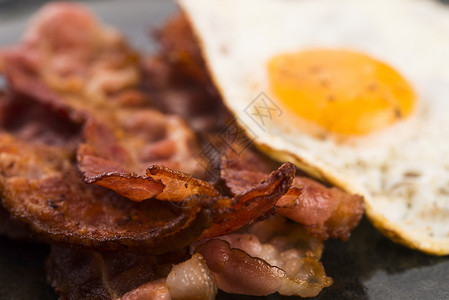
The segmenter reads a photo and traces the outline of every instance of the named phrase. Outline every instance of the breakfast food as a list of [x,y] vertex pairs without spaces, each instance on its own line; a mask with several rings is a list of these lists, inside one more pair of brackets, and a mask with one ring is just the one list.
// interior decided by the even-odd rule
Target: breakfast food
[[438,51],[447,47],[447,20],[449,13],[446,7],[431,1],[375,1],[363,0],[337,1],[319,0],[279,1],[272,0],[226,1],[216,0],[210,1],[178,0],[180,5],[193,28],[211,76],[225,103],[257,147],[268,155],[281,161],[288,160],[316,177],[364,197],[368,217],[376,227],[393,240],[428,253],[440,255],[449,254],[448,191],[449,166],[446,159],[449,153],[446,94],[442,88],[449,85],[448,69],[440,66],[448,61]]
[[[58,2],[47,5],[37,13],[20,44],[1,51],[0,64],[7,80],[6,89],[0,96],[0,152],[1,230],[11,237],[20,237],[11,221],[17,222],[27,237],[50,243],[52,249],[46,264],[48,281],[61,299],[193,299],[213,299],[218,291],[256,296],[276,293],[306,297],[314,296],[333,283],[320,261],[324,240],[331,237],[346,240],[362,217],[364,206],[362,198],[297,175],[296,167],[290,162],[277,163],[261,155],[248,144],[245,136],[233,140],[228,112],[224,109],[208,75],[189,26],[180,14],[157,34],[163,51],[145,60],[126,43],[120,33],[103,25],[81,4]],[[182,103],[185,110],[179,111],[175,103]],[[185,32],[184,39],[175,38]],[[201,109],[205,102],[210,109]]]
[[[346,241],[349,237],[351,232],[359,222],[359,217],[362,213],[364,209],[363,200],[361,196],[348,194],[339,189],[334,187],[328,188],[318,182],[303,176],[296,176],[289,191],[280,198],[276,203],[278,209],[278,213],[300,224],[306,229],[308,233],[321,239],[325,240],[329,238],[340,238]],[[221,177],[232,194],[238,194],[245,193],[250,188],[266,177],[265,173],[268,168],[265,162],[250,150],[246,150],[244,154],[236,155],[234,151],[228,150],[225,156],[222,160],[221,169]]]

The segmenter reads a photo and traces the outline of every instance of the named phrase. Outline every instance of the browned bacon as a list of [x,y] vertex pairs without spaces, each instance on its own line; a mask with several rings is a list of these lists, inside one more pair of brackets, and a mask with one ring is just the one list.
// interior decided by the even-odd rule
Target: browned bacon
[[281,198],[277,204],[279,207],[279,213],[303,225],[307,229],[309,233],[322,239],[333,238],[339,238],[346,240],[350,237],[350,233],[357,225],[363,215],[364,209],[363,198],[357,195],[351,195],[335,187],[328,188],[318,182],[305,177],[296,177],[293,183],[294,187],[302,188],[302,193],[297,200],[297,205],[294,207],[284,206],[284,199]]
[[222,127],[228,115],[218,94],[205,68],[201,53],[185,15],[179,14],[172,18],[155,34],[160,48],[157,55],[148,58],[143,61],[143,66],[145,77],[144,83],[156,106],[164,112],[182,116],[192,128],[199,132],[215,132]]
[[163,252],[173,249],[185,247],[195,240],[210,223],[208,214],[198,203],[185,201],[187,208],[157,201],[148,201],[141,203],[132,202],[113,192],[94,185],[87,185],[81,181],[74,167],[70,153],[61,148],[21,141],[7,134],[0,134],[0,187],[2,191],[4,206],[15,218],[31,227],[32,230],[48,240],[64,243],[76,244],[101,249],[116,249],[127,248],[139,251]]
[[271,173],[269,177],[264,177],[265,181],[258,184],[249,189],[243,194],[237,195],[233,198],[225,197],[221,196],[214,199],[207,200],[208,203],[212,203],[211,208],[212,210],[213,222],[210,228],[203,232],[201,239],[219,236],[230,233],[246,225],[261,219],[272,213],[276,202],[289,190],[295,173],[295,168],[293,164],[289,163],[285,163],[277,170]]
[[0,127],[17,137],[23,140],[32,141],[36,143],[60,146],[74,152],[81,139],[81,128],[66,118],[66,116],[52,110],[48,107],[36,103],[29,99],[8,93],[0,96]]
[[90,12],[80,4],[62,2],[49,4],[39,11],[25,33],[21,44],[4,52],[3,61],[6,76],[12,90],[19,95],[26,96],[46,104],[56,110],[65,112],[71,119],[77,122],[82,122],[89,116],[99,111],[118,106],[129,106],[148,103],[145,95],[136,89],[140,81],[140,70],[137,55],[126,44],[122,36],[116,32],[100,24]]
[[[286,223],[282,218],[278,218],[258,223],[248,229],[253,234],[231,234],[210,240],[196,247],[195,251],[201,254],[205,259],[219,289],[232,293],[261,296],[277,292],[284,295],[298,295],[304,297],[316,296],[322,288],[332,284],[332,280],[326,276],[324,269],[319,260],[322,249],[322,243],[304,233],[298,225]],[[267,242],[263,243],[258,238],[257,234]]]
[[22,42],[22,47],[36,68],[40,79],[55,90],[69,92],[83,92],[92,101],[99,100],[108,93],[112,93],[136,85],[139,77],[136,67],[136,54],[125,44],[124,39],[119,33],[101,24],[90,11],[80,4],[66,2],[50,3],[40,10],[35,16],[24,35]]
[[259,296],[266,295],[276,292],[280,288],[282,279],[286,273],[278,268],[272,266],[260,259],[254,258],[250,256],[242,250],[234,248],[231,249],[229,243],[220,239],[214,239],[207,242],[196,250],[206,259],[207,264],[212,272],[219,288],[229,293],[253,295]]
[[214,280],[205,260],[200,254],[196,253],[188,260],[173,267],[166,279],[166,284],[171,297],[174,299],[206,299],[204,300],[214,299],[217,293],[217,289]]
[[[178,116],[166,116],[152,109],[134,109],[128,110],[122,109],[116,113],[111,115],[108,123],[92,119],[87,122],[84,132],[85,143],[80,145],[77,156],[79,168],[84,178],[85,182],[97,184],[111,189],[134,201],[140,201],[154,197],[163,200],[182,201],[185,197],[198,193],[213,196],[219,194],[216,190],[205,182],[200,185],[198,180],[186,175],[188,174],[201,177],[205,170],[206,161],[198,155],[199,150],[193,133]],[[155,170],[147,173],[146,169],[152,165],[164,165],[167,174],[182,174],[178,171],[187,173],[182,180],[177,181],[166,180],[167,176],[159,176]],[[189,182],[188,186],[184,185]]]
[[[359,222],[363,214],[364,206],[362,197],[349,194],[335,187],[329,188],[311,179],[305,177],[297,176],[294,180],[291,188],[277,203],[279,213],[286,216],[307,228],[308,232],[322,239],[333,238],[340,238],[345,240],[349,238],[351,232]],[[248,148],[239,155],[231,150],[227,151],[222,161],[221,176],[232,194],[237,195],[241,194],[264,179],[267,164]]]
[[322,288],[332,284],[332,279],[327,277],[319,260],[324,246],[321,241],[306,234],[303,228],[280,217],[275,217],[253,225],[246,229],[246,233],[232,234],[208,240],[192,246],[195,253],[190,259],[182,251],[159,256],[138,255],[125,252],[100,252],[73,250],[54,246],[46,265],[49,279],[56,292],[65,299],[75,299],[84,298],[133,300],[154,299],[214,299],[218,288],[227,292],[251,295],[266,295],[276,292],[286,295],[298,295],[304,297],[316,296]]
[[163,27],[158,30],[154,34],[160,48],[160,53],[164,59],[177,66],[178,72],[171,74],[177,77],[180,81],[184,81],[188,77],[192,82],[196,82],[204,86],[211,83],[206,70],[200,47],[198,45],[197,40],[193,32],[188,20],[182,12],[173,16],[165,23]]
[[195,178],[187,174],[158,165],[152,165],[147,169],[146,174],[154,180],[160,180],[165,186],[164,190],[155,198],[163,200],[168,200],[178,202],[189,198],[190,197],[215,197],[219,196],[219,192],[211,185],[207,182]]
[[168,289],[166,285],[166,278],[162,278],[164,279],[160,279],[146,283],[127,293],[120,298],[120,300],[146,300],[150,299],[155,300],[171,300],[170,294]]
[[[132,200],[139,201],[160,195],[160,199],[167,199],[166,193],[161,193],[165,185],[145,174],[149,165],[160,165],[201,178],[208,163],[198,155],[198,147],[193,133],[178,116],[167,116],[147,107],[149,103],[146,97],[138,87],[140,83],[140,66],[133,51],[125,44],[122,37],[114,31],[102,25],[82,5],[67,3],[54,3],[46,6],[36,15],[33,24],[25,34],[22,44],[5,54],[6,73],[13,91],[21,97],[25,96],[67,116],[74,122],[84,124],[83,137],[85,141],[78,149],[79,168],[86,182],[93,183],[109,188]],[[77,26],[86,32],[71,32]],[[165,187],[171,194],[176,187]]]

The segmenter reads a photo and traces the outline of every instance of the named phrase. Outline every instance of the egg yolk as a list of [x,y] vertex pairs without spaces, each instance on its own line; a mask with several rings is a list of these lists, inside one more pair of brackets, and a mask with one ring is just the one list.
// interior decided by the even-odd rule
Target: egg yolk
[[406,116],[412,112],[416,101],[412,88],[402,76],[391,67],[380,61],[363,54],[345,50],[310,50],[301,52],[284,54],[274,57],[267,63],[268,75],[271,87],[275,95],[284,103],[286,107],[299,116],[315,123],[330,131],[343,134],[363,135],[385,127]]

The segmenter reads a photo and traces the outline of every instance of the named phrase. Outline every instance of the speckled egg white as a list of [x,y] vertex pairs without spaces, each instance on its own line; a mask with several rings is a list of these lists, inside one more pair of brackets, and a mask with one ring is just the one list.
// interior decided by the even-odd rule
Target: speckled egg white
[[[180,6],[186,13],[196,33],[211,75],[221,93],[225,103],[261,150],[280,161],[290,160],[313,175],[341,187],[350,192],[364,195],[367,215],[374,225],[392,239],[425,252],[440,255],[449,254],[449,8],[433,1],[421,0],[222,0],[178,0]],[[385,128],[363,135],[339,137],[319,128],[314,133],[271,92],[267,72],[267,61],[278,54],[312,48],[342,48],[362,52],[390,65],[407,79],[416,93],[416,107],[410,116]]]

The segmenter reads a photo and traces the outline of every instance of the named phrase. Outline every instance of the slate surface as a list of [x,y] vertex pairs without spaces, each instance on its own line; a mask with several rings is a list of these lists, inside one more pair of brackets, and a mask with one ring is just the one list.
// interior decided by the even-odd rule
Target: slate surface
[[[421,299],[449,299],[449,257],[433,257],[413,251],[392,243],[373,228],[366,219],[354,232],[350,242],[330,241],[326,243],[323,261],[328,274],[334,278],[334,285],[326,289],[315,299],[319,300],[340,299],[356,300],[371,299],[375,300],[392,299],[416,300]],[[48,300],[57,298],[50,287],[46,284],[43,264],[49,249],[47,245],[23,243],[0,238],[0,300],[26,300],[37,299]],[[105,22],[122,30],[134,46],[145,52],[153,51],[153,47],[146,36],[150,28],[159,24],[177,8],[171,1],[159,0],[134,0],[124,1],[116,0],[98,1],[85,1]],[[17,40],[29,17],[45,1],[29,0],[0,0],[0,46],[12,43]],[[255,297],[228,295],[221,292],[216,299],[252,299]],[[277,294],[256,299],[294,299],[291,297],[282,297]],[[2,80],[0,75],[0,86]]]

